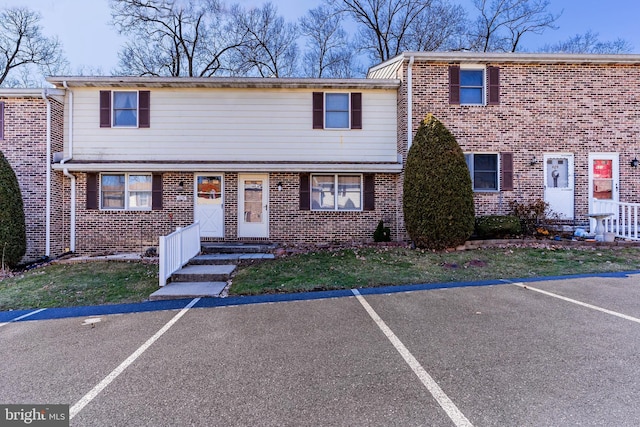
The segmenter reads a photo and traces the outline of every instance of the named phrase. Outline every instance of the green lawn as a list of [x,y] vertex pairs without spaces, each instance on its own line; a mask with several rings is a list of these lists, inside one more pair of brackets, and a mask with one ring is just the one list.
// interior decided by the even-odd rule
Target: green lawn
[[[328,250],[282,257],[275,260],[240,266],[229,291],[230,295],[247,295],[391,285],[519,278],[605,272],[640,270],[640,247],[624,248],[596,248],[590,247],[566,248],[496,248],[447,253],[437,253],[398,247],[380,247],[378,248]],[[108,304],[145,301],[158,287],[158,265],[139,262],[116,262],[94,261],[75,264],[54,264],[41,267],[0,280],[0,310]]]

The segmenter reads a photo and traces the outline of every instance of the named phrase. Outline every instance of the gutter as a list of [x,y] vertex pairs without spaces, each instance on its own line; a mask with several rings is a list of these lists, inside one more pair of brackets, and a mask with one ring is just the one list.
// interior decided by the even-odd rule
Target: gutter
[[[70,200],[70,232],[69,249],[71,252],[75,252],[76,231],[76,177],[69,172],[68,168],[64,167],[63,170],[63,174],[70,179],[71,186],[70,191],[71,191]],[[60,166],[73,159],[73,93],[69,88],[65,79],[62,85],[69,94],[68,115],[69,128],[68,135],[69,156],[66,157],[60,161]]]

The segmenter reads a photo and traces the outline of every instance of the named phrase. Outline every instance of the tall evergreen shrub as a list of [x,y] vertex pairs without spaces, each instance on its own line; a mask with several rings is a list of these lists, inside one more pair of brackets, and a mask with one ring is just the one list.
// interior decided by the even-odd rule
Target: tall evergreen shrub
[[406,229],[411,239],[417,247],[438,250],[456,246],[464,243],[473,233],[475,220],[473,193],[470,175],[463,153],[455,138],[443,124],[430,113],[421,123],[408,154],[405,171],[403,205]]
[[26,241],[25,220],[22,197],[17,178],[9,163],[0,151],[0,261],[10,268],[15,267],[24,255],[26,251]]

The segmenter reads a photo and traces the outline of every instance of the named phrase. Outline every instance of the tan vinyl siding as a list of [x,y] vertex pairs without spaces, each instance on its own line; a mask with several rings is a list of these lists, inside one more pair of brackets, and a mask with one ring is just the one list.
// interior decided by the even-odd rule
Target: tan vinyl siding
[[74,161],[238,161],[248,162],[273,161],[314,162],[322,161],[343,162],[397,162],[396,139],[397,116],[396,111],[397,93],[396,89],[356,90],[351,92],[362,92],[363,130],[312,130],[312,90],[300,89],[151,89],[151,123],[149,129],[123,128],[99,128],[99,88],[74,88]]

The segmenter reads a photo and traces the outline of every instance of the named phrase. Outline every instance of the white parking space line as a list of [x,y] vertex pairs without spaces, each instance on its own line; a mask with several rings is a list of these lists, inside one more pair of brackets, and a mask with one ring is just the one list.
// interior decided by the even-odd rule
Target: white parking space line
[[436,400],[456,426],[462,427],[463,426],[472,427],[473,425],[464,415],[430,375],[426,371],[394,333],[378,315],[361,294],[355,289],[351,289],[354,295],[387,338],[388,338],[393,345],[423,384]]
[[42,308],[25,314],[16,318],[12,319],[7,322],[0,323],[0,327],[4,326],[10,323],[18,321],[46,310],[46,308]]
[[73,419],[77,414],[114,380],[155,342],[166,332],[200,300],[200,298],[195,298],[184,308],[178,313],[157,332],[132,354],[83,397],[70,408],[69,419]]
[[640,319],[635,317],[630,316],[617,312],[583,302],[550,292],[527,285],[523,283],[513,283],[513,285],[518,286],[522,288],[540,293],[549,296],[568,302],[601,312],[634,322],[640,323]]

